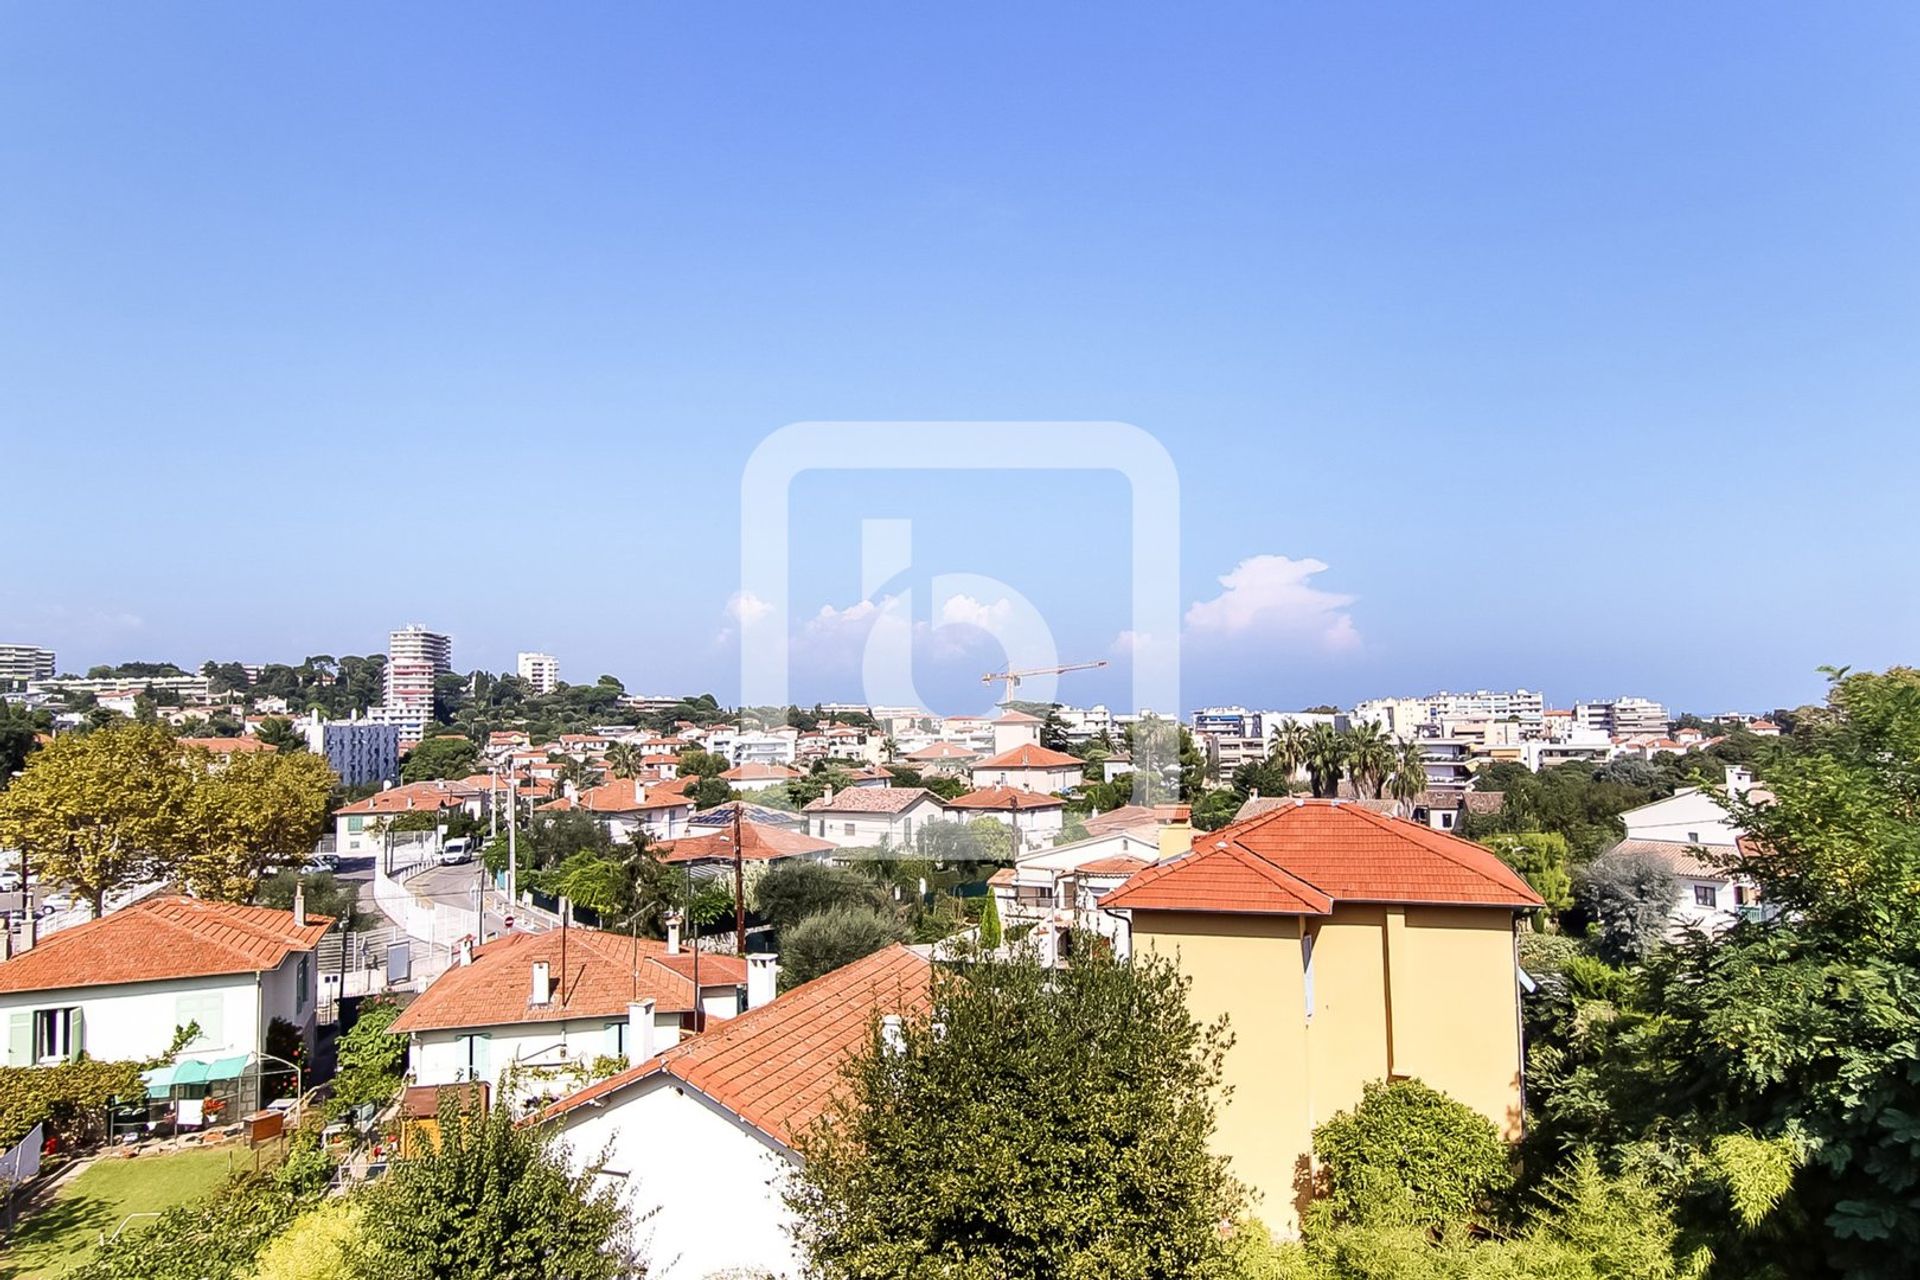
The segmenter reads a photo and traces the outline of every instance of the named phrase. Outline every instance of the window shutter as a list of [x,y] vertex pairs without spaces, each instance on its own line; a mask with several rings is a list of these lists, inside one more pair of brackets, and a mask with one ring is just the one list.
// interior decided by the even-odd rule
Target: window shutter
[[33,1014],[29,1011],[16,1011],[9,1015],[6,1063],[10,1066],[22,1067],[33,1065]]
[[628,1024],[623,1021],[607,1023],[605,1029],[605,1040],[604,1055],[612,1057],[625,1057],[624,1042]]
[[82,1055],[85,1045],[85,1023],[83,1007],[76,1006],[69,1011],[67,1047],[67,1057],[69,1061],[78,1061]]

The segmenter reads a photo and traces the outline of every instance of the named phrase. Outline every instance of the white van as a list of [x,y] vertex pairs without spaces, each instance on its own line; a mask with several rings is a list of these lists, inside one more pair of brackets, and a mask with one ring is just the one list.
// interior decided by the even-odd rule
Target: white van
[[466,837],[457,837],[447,841],[442,847],[438,856],[438,863],[443,866],[459,865],[470,861],[472,854],[472,841]]

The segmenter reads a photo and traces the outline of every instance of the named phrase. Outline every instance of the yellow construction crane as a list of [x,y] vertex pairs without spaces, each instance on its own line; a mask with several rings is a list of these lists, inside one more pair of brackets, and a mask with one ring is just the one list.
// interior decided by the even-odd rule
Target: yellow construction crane
[[998,680],[1004,683],[1003,697],[999,701],[1003,705],[1012,701],[1014,691],[1023,680],[1030,677],[1105,667],[1109,664],[1105,659],[1057,666],[1002,671],[983,675],[982,682],[988,684]]

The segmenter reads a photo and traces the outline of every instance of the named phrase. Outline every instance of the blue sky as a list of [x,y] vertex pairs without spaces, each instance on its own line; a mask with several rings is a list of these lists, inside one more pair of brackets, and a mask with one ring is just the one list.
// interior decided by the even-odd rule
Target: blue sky
[[[1447,687],[1530,685],[1557,701],[1635,691],[1701,710],[1798,702],[1818,694],[1817,664],[1915,659],[1913,478],[1920,453],[1920,13],[1911,6],[871,5],[6,6],[0,15],[0,639],[52,644],[67,668],[124,658],[280,660],[379,649],[389,627],[416,620],[453,632],[460,666],[507,667],[519,647],[555,651],[571,679],[609,671],[647,691],[736,687],[740,468],[766,433],[801,420],[1119,420],[1162,440],[1182,475],[1181,597],[1190,614],[1182,700],[1293,705]],[[1113,657],[1114,667],[1063,682],[1064,698],[1124,700],[1128,544],[1124,489],[1107,473],[1039,479],[1010,472],[802,481],[793,504],[794,600],[839,621],[859,602],[859,519],[914,518],[917,577],[966,569],[1006,581],[1042,608],[1063,658]],[[956,626],[923,656],[938,701],[964,702],[998,645]],[[852,648],[812,654],[799,693],[856,694]]]

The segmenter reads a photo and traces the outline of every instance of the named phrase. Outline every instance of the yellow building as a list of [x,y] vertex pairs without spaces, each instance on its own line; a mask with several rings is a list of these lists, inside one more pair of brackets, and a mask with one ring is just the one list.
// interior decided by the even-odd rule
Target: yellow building
[[1367,1081],[1413,1076],[1484,1113],[1510,1139],[1519,1138],[1524,1114],[1515,914],[1541,905],[1523,878],[1478,845],[1349,802],[1300,800],[1195,839],[1191,852],[1138,873],[1102,900],[1101,907],[1129,914],[1134,949],[1173,955],[1191,982],[1190,1007],[1205,1022],[1226,1014],[1234,1040],[1223,1071],[1232,1095],[1221,1111],[1215,1142],[1235,1174],[1259,1196],[1256,1211],[1275,1231],[1292,1232],[1312,1190],[1312,1130],[1357,1102]]

